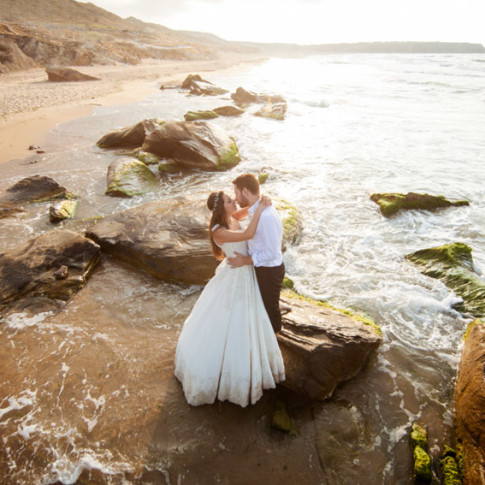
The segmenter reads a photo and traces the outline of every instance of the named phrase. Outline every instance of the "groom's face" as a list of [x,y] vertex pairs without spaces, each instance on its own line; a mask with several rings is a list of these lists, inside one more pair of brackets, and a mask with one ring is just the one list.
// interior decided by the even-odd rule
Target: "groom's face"
[[234,186],[235,198],[239,205],[239,206],[243,208],[248,206],[249,202],[247,198],[239,188],[235,185]]

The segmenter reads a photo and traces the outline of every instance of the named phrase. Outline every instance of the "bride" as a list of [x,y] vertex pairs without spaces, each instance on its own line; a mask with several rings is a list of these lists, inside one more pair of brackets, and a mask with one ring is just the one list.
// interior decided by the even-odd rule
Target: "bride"
[[185,322],[177,344],[175,360],[175,375],[181,382],[188,403],[195,406],[214,402],[216,398],[222,401],[227,400],[244,407],[256,403],[262,395],[263,389],[274,388],[276,383],[285,379],[284,366],[279,346],[261,297],[253,265],[231,268],[223,256],[233,256],[235,252],[247,255],[247,240],[253,237],[262,211],[272,203],[266,196],[262,198],[248,227],[242,230],[238,219],[244,217],[247,209],[237,210],[236,203],[224,191],[210,193],[207,204],[212,213],[210,224],[210,238],[214,257],[223,260],[217,268],[214,276],[207,284]]

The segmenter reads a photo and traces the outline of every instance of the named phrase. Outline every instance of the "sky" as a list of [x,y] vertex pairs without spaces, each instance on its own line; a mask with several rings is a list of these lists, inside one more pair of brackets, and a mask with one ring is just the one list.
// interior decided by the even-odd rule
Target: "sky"
[[288,0],[90,0],[96,5],[124,18],[132,16],[144,21],[156,23],[175,30],[188,30],[212,33],[226,40],[307,44],[380,41],[429,41],[485,43],[485,0]]

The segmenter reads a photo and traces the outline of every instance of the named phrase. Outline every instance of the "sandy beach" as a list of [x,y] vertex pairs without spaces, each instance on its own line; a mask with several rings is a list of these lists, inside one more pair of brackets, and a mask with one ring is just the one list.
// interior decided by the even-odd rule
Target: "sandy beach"
[[142,100],[157,91],[161,85],[180,85],[187,75],[222,70],[243,69],[246,65],[262,62],[262,58],[232,55],[218,60],[173,61],[145,61],[137,65],[82,66],[73,68],[83,73],[100,78],[100,81],[70,82],[49,82],[44,68],[35,69],[5,74],[0,77],[0,145],[2,149],[0,153],[0,163],[12,160],[25,158],[30,154],[29,145],[42,146],[45,135],[57,124],[90,115],[97,106],[112,106],[129,104]]

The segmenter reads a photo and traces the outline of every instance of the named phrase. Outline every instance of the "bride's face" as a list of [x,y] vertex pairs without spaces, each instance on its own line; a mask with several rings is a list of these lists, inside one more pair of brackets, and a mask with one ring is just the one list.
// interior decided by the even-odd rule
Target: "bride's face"
[[233,213],[237,210],[236,201],[232,199],[228,195],[224,194],[223,195],[224,205],[225,212],[229,215]]

